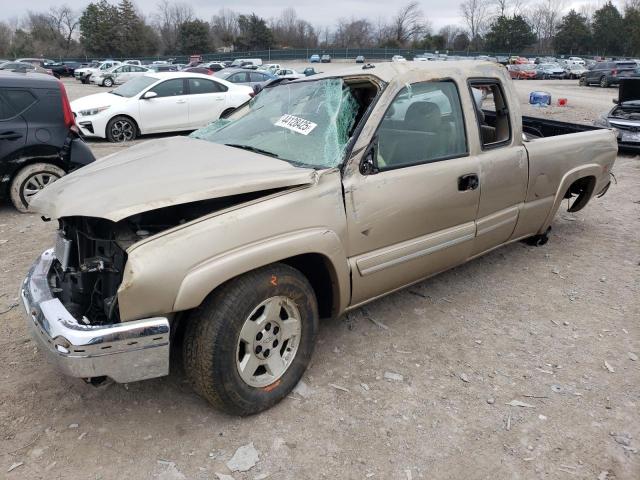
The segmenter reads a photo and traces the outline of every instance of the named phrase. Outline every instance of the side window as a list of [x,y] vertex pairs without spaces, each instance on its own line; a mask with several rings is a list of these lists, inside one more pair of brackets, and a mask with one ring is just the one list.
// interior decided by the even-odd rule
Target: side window
[[4,89],[2,93],[3,108],[2,106],[3,113],[2,120],[12,118],[22,113],[35,103],[36,99],[30,91],[19,89]]
[[127,73],[131,72],[131,68],[129,65],[125,65],[121,67],[117,70],[121,73]]
[[265,75],[261,73],[257,72],[251,72],[249,73],[251,82],[262,82],[266,80],[267,79]]
[[474,103],[480,135],[481,142],[483,150],[505,146],[511,142],[512,129],[510,121],[509,110],[503,90],[499,81],[495,80],[478,80],[470,82],[470,87]]
[[468,154],[463,114],[459,94],[455,83],[451,81],[415,83],[402,89],[387,110],[377,132],[376,159],[380,171],[463,156]]
[[143,68],[138,66],[132,66],[131,69],[132,72],[144,72],[147,70]]
[[149,90],[157,93],[157,97],[165,97],[176,96],[185,94],[184,89],[184,82],[182,78],[178,79],[173,79],[165,81],[157,85]]
[[227,87],[212,80],[189,78],[189,90],[190,94],[197,94],[216,93],[226,91]]
[[249,81],[245,72],[239,72],[232,75],[231,76],[228,80],[231,82],[236,83],[245,83]]

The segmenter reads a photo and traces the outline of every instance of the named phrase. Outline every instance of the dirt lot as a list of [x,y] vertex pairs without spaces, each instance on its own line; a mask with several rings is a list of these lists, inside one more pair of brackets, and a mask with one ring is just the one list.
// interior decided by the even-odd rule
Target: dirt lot
[[[6,205],[0,207],[0,363],[5,365],[0,374],[0,479],[119,479],[123,478],[196,479],[272,479],[632,479],[640,476],[640,160],[621,156],[613,168],[618,180],[606,196],[576,214],[558,213],[550,243],[540,248],[515,243],[409,289],[384,298],[345,317],[323,323],[313,362],[304,379],[305,387],[268,412],[244,420],[219,414],[192,392],[177,364],[169,377],[128,385],[113,384],[97,389],[59,375],[45,362],[28,335],[21,306],[16,306],[19,284],[35,257],[52,243],[53,227],[33,215],[19,215]],[[578,89],[574,82],[543,82],[544,89],[568,97],[570,108],[545,109],[543,114],[571,120],[607,109],[616,90]],[[231,473],[225,464],[239,447],[252,443],[259,453],[257,464],[247,473]],[[516,82],[524,100],[530,90],[541,88],[540,82]],[[120,149],[98,141],[91,144],[98,156]],[[71,86],[70,95],[93,90],[88,86]],[[526,406],[506,405],[514,400]]]

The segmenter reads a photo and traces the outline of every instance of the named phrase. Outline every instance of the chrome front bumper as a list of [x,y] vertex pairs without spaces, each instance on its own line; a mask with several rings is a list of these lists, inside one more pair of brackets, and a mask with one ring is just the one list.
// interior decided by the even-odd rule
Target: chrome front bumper
[[158,317],[107,325],[86,325],[78,322],[52,293],[48,278],[55,257],[54,250],[50,249],[44,252],[33,266],[24,281],[21,290],[21,296],[27,315],[27,320],[33,337],[46,353],[49,360],[66,375],[82,378],[89,378],[107,376],[120,383],[130,382],[163,376],[169,374],[169,358],[170,328],[168,318]]

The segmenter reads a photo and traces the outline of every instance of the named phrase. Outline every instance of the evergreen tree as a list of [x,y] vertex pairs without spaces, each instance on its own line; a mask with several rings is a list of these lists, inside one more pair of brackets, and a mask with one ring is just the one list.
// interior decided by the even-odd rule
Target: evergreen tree
[[631,56],[640,56],[640,8],[629,6],[625,11],[624,21],[625,25],[625,53]]
[[178,31],[178,47],[181,53],[186,55],[199,54],[208,52],[210,48],[209,29],[209,23],[199,20],[194,20],[192,21],[187,21],[181,24]]
[[511,18],[503,16],[499,17],[491,24],[490,29],[485,38],[486,48],[492,51],[508,53],[516,53],[520,52],[532,44],[536,41],[536,37],[527,21],[521,15],[515,15]]
[[587,53],[591,52],[592,42],[592,37],[586,16],[577,13],[573,8],[562,20],[558,28],[554,41],[555,50],[559,53],[565,53],[573,55]]
[[622,54],[624,47],[624,21],[618,9],[610,1],[594,12],[593,19],[593,44],[599,54],[603,55]]
[[242,50],[261,50],[269,48],[273,45],[273,35],[271,29],[267,26],[266,21],[258,16],[254,12],[250,15],[239,15],[238,20],[239,36],[237,40],[237,47]]

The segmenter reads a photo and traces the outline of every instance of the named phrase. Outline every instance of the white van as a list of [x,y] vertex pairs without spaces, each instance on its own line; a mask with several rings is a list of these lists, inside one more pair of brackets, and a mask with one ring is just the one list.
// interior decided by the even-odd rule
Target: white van
[[241,58],[234,60],[231,65],[233,67],[240,66],[244,64],[250,64],[256,67],[261,66],[263,63],[261,59],[257,58]]

